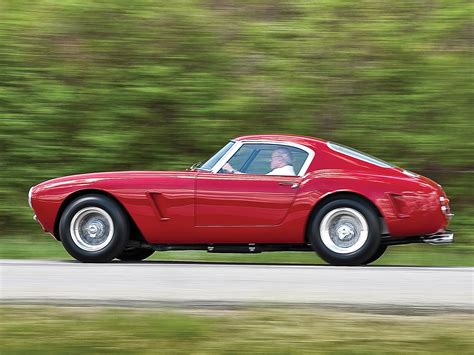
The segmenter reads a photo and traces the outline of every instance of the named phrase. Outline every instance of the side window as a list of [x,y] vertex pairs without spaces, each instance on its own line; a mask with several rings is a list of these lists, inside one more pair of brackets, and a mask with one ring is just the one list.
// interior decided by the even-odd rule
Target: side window
[[257,151],[255,157],[244,172],[250,174],[268,174],[271,170],[271,156],[274,149],[271,145],[268,145],[263,147]]
[[228,163],[236,170],[241,172],[244,167],[244,166],[249,160],[255,152],[255,148],[250,144],[246,144],[241,147],[231,158]]
[[242,173],[251,174],[268,174],[274,170],[275,166],[272,167],[272,156],[276,152],[283,150],[287,159],[283,165],[289,165],[293,167],[295,174],[298,174],[302,167],[308,156],[308,153],[298,148],[290,146],[274,144],[265,144],[247,143],[240,148],[228,162],[234,169]]
[[307,152],[295,147],[288,147],[292,155],[293,161],[293,166],[297,174],[298,174],[301,169],[306,161],[306,158],[307,160],[309,154]]

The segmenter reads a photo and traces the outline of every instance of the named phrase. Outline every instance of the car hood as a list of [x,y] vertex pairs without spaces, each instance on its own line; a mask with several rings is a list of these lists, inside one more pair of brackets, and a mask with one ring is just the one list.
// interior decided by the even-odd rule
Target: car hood
[[53,188],[66,185],[81,184],[89,184],[100,181],[107,180],[116,180],[138,178],[167,177],[176,176],[186,174],[196,174],[196,172],[190,171],[119,171],[117,172],[102,172],[73,175],[56,178],[45,181],[35,186],[35,189]]

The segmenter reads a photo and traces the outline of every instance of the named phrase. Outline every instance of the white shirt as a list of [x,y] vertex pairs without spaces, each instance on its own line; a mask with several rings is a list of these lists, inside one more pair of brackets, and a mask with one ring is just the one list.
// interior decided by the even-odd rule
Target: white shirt
[[286,175],[295,176],[296,174],[293,167],[294,166],[288,165],[285,166],[280,168],[276,168],[274,169],[270,172],[265,175]]

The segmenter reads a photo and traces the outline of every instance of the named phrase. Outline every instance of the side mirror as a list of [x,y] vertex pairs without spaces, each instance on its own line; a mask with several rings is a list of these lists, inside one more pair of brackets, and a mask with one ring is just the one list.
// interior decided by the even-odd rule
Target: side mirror
[[196,162],[198,163],[194,163],[187,169],[185,170],[189,171],[193,171],[200,167],[202,163],[203,162]]

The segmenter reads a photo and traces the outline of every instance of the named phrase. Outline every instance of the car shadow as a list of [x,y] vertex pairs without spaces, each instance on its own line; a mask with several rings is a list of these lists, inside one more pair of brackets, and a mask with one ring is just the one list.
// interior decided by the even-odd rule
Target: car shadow
[[[323,267],[338,268],[342,267],[351,268],[351,267],[356,268],[381,269],[386,268],[460,268],[467,268],[464,266],[454,266],[432,265],[409,265],[405,264],[401,265],[397,264],[371,265],[345,266],[336,266],[322,263],[318,264],[308,263],[302,263],[266,262],[247,262],[227,261],[229,262],[221,261],[210,261],[162,260],[126,261],[114,260],[105,264],[110,265],[158,265],[162,264],[173,265],[218,265],[261,266],[276,266],[289,267],[293,266],[314,267]],[[62,262],[74,264],[83,264],[82,262],[75,260],[58,260]]]

